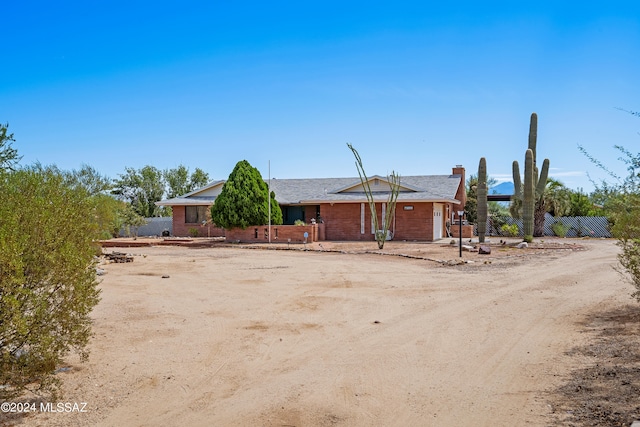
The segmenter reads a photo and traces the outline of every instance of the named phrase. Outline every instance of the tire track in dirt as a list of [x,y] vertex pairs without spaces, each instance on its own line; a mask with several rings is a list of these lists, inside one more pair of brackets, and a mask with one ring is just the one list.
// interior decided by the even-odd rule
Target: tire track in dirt
[[[445,267],[399,257],[226,249],[190,251],[186,249],[144,248],[149,257],[111,268],[103,283],[104,299],[96,313],[97,336],[87,368],[65,377],[71,398],[90,398],[93,412],[83,418],[35,417],[52,425],[274,425],[434,425],[547,425],[544,391],[558,382],[556,377],[568,369],[561,355],[581,338],[573,321],[602,301],[626,300],[629,292],[610,267],[617,251],[613,242],[598,242],[594,249],[552,256],[538,256],[504,267],[469,265]],[[130,300],[137,304],[136,321],[120,327],[124,308]],[[136,272],[170,271],[170,280],[136,274]]]

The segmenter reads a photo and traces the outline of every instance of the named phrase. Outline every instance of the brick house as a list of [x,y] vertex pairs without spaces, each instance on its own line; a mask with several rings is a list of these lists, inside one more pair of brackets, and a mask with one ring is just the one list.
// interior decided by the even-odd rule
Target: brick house
[[[375,239],[369,206],[360,179],[355,178],[272,179],[270,185],[282,210],[284,224],[293,224],[296,220],[323,223],[323,233],[319,239],[357,241]],[[389,228],[394,240],[432,241],[447,237],[446,226],[457,210],[462,210],[466,201],[465,172],[463,166],[456,166],[449,175],[401,176],[400,189],[396,207],[396,213]],[[206,221],[207,212],[224,185],[224,181],[215,181],[202,188],[180,197],[159,202],[159,206],[171,206],[173,210],[173,230],[175,236],[189,236],[189,229],[198,229],[200,236],[224,236],[224,229],[202,226],[202,221]],[[379,225],[384,217],[390,188],[386,177],[377,176],[369,177],[369,184],[374,196]]]

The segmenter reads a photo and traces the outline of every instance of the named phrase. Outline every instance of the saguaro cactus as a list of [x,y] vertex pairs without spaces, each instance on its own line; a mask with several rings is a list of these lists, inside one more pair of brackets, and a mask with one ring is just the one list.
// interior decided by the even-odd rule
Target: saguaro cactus
[[487,177],[486,160],[483,156],[479,161],[478,176],[478,181],[476,193],[477,199],[477,230],[479,242],[481,243],[485,242],[487,215]]
[[523,229],[525,241],[531,241],[534,236],[538,237],[543,234],[544,218],[544,211],[541,215],[537,215],[536,207],[545,189],[548,175],[549,165],[549,160],[545,158],[539,175],[536,163],[537,125],[537,113],[532,113],[530,121],[529,140],[528,148],[525,154],[524,189],[521,182],[519,166],[517,161],[513,161],[514,198],[519,200],[522,204]]
[[535,199],[534,180],[535,182],[534,171],[533,150],[528,149],[525,154],[524,181],[524,187],[522,192],[523,196],[523,228],[524,240],[528,242],[532,241],[534,229],[534,219]]

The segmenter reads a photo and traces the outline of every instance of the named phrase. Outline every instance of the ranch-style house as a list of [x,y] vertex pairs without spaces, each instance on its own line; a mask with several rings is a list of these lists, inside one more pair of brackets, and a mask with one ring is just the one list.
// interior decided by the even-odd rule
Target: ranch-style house
[[[282,210],[284,225],[293,225],[296,219],[315,226],[313,240],[348,241],[376,240],[370,210],[360,177],[352,178],[272,179],[269,184]],[[452,169],[452,175],[401,176],[400,186],[395,215],[390,226],[390,237],[394,240],[421,241],[435,241],[446,237],[450,225],[457,217],[456,212],[463,209],[466,201],[465,180],[465,169],[459,165]],[[230,240],[236,240],[229,235],[250,236],[252,241],[263,241],[266,237],[262,226],[238,234],[207,224],[207,212],[221,191],[225,181],[221,179],[182,196],[157,202],[158,206],[171,206],[173,213],[173,236],[190,236],[198,229],[198,236],[226,236]],[[369,178],[369,184],[374,196],[379,224],[385,216],[390,187],[386,177],[376,175]],[[281,240],[287,236],[286,227],[280,226],[279,234],[276,226],[272,226],[271,239]]]

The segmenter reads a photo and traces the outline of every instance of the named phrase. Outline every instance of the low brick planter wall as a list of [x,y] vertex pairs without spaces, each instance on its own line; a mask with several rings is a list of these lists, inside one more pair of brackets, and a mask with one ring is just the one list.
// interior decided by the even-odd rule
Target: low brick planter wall
[[[304,232],[308,233],[307,244],[319,240],[318,224],[314,225],[301,226],[291,225],[271,225],[271,242],[278,243],[285,243],[289,241],[297,243],[303,243],[305,239]],[[260,226],[251,226],[244,230],[239,228],[226,230],[225,239],[228,242],[261,243],[269,242],[268,235],[268,226],[262,225]]]
[[[463,225],[462,228],[462,237],[465,238],[472,238],[473,236],[474,225]],[[459,238],[459,225],[453,224],[450,229],[451,235],[452,237]]]

